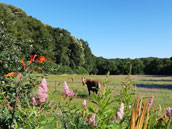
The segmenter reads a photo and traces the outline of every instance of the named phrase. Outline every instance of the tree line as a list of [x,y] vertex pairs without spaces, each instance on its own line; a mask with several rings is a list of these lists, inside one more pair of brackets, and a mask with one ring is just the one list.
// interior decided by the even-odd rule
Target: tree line
[[56,74],[61,74],[65,73],[72,74],[76,73],[79,74],[99,74],[97,75],[106,74],[108,71],[111,74],[129,74],[127,73],[136,74],[151,74],[172,75],[172,61],[168,58],[153,58],[155,57],[132,59],[118,59],[120,58],[112,59],[106,59],[102,57],[97,57],[94,55],[92,53],[88,42],[82,39],[78,39],[70,34],[67,30],[59,28],[54,28],[49,25],[43,24],[42,22],[31,16],[28,16],[24,11],[19,8],[9,5],[0,2],[0,70],[1,74],[6,73],[12,71],[17,71],[15,66],[20,66],[20,59],[29,60],[30,56],[36,54],[40,56],[44,56],[50,58],[55,61],[47,61],[43,66],[43,68],[46,72]]

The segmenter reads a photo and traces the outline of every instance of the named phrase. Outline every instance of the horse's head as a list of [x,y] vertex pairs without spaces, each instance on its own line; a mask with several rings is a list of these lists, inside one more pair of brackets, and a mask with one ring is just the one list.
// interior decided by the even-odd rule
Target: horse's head
[[86,85],[86,78],[84,77],[83,76],[81,80],[84,87],[85,83]]

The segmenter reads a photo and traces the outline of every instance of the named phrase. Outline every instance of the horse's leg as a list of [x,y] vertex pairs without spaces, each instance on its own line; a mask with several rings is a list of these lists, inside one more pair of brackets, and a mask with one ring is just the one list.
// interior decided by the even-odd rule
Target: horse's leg
[[96,95],[98,91],[96,89],[95,93],[96,91]]
[[89,95],[90,97],[90,89],[88,89]]

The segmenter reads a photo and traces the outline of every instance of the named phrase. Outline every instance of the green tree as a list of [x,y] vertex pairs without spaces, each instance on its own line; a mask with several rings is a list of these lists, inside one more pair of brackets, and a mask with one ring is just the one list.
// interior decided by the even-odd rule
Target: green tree
[[143,62],[139,59],[134,59],[132,62],[132,72],[131,70],[132,74],[144,74],[144,70],[143,72],[144,68],[144,66]]

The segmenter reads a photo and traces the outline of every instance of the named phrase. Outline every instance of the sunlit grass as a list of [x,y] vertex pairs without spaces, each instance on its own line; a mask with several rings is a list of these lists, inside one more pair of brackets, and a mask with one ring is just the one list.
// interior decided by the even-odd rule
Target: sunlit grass
[[[170,76],[151,76],[137,75],[133,75],[130,77],[134,79],[134,84],[141,86],[137,88],[136,95],[138,97],[148,97],[155,96],[153,107],[156,108],[159,104],[162,106],[163,112],[168,106],[172,107],[172,89],[168,89],[168,88],[172,87],[172,77]],[[87,76],[81,75],[48,75],[47,78],[49,90],[49,100],[54,100],[52,101],[57,102],[64,101],[64,97],[60,97],[62,96],[64,92],[63,85],[64,81],[68,81],[68,85],[73,91],[74,89],[75,97],[72,102],[78,106],[82,106],[82,103],[84,99],[88,100],[92,100],[93,96],[94,95],[88,96],[88,94],[87,87],[82,85],[81,81],[81,77],[88,77],[92,79],[103,81],[107,80],[106,76],[104,75],[85,75]],[[116,75],[112,76],[108,76],[108,83],[105,85],[109,88],[112,89],[114,97],[118,94],[121,89],[121,81],[125,81],[128,76],[126,75]],[[87,101],[88,105],[91,104],[89,101]],[[72,83],[71,78],[73,78],[73,82]],[[56,87],[54,86],[59,85]],[[160,88],[163,87],[162,89]]]

